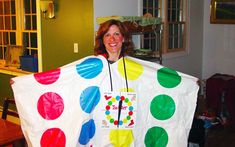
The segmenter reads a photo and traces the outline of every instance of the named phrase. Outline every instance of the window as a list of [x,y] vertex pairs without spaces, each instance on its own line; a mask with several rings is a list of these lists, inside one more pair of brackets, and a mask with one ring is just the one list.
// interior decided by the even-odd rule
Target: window
[[23,50],[23,55],[31,55],[35,57],[39,56],[38,55],[38,49],[37,28],[37,17],[36,4],[36,0],[0,0],[0,60],[2,64],[2,66],[0,63],[0,67],[4,66],[4,61],[6,61],[6,54],[7,48],[9,45],[18,46],[22,46]]
[[6,53],[5,55],[7,49],[7,45],[16,45],[16,32],[17,34],[16,27],[16,18],[15,1],[13,0],[1,0],[0,3],[0,58],[1,60],[5,60],[6,56],[5,58]]
[[22,29],[22,33],[23,37],[22,42],[23,40],[23,47],[26,49],[25,52],[26,55],[30,55],[37,56],[38,52],[37,43],[37,23],[36,6],[36,0],[24,0],[24,4],[25,12],[23,15],[25,23]]
[[[172,52],[185,51],[186,49],[186,21],[187,23],[186,16],[187,11],[186,6],[186,0],[143,0],[143,15],[149,12],[152,16],[157,17],[161,17],[163,22],[163,32],[162,53],[164,54]],[[144,42],[145,48],[147,48],[151,46],[154,46],[154,41],[152,41],[154,36],[150,34],[150,35],[143,36],[145,37]],[[160,45],[160,42],[156,43]],[[159,48],[156,45],[155,48]]]

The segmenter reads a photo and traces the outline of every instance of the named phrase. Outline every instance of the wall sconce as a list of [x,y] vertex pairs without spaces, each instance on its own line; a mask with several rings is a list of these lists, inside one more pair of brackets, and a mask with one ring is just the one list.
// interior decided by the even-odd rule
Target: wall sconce
[[40,0],[40,7],[42,14],[43,12],[43,17],[46,18],[50,18],[50,19],[55,17],[54,12],[54,4],[53,0]]

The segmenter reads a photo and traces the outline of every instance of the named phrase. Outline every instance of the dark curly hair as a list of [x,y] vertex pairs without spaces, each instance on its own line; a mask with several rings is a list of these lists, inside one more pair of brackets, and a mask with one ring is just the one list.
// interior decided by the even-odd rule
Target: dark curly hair
[[106,50],[105,46],[103,42],[103,38],[106,33],[107,33],[109,29],[112,25],[116,25],[119,29],[121,33],[124,38],[124,42],[123,42],[120,56],[131,55],[133,51],[134,45],[132,38],[128,31],[127,27],[120,21],[119,20],[111,19],[101,24],[95,38],[95,42],[94,53],[96,55],[104,54],[108,55],[107,51]]

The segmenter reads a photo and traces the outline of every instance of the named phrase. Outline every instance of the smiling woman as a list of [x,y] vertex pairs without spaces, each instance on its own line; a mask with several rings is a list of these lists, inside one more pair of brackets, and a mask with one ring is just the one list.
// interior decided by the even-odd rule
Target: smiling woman
[[108,59],[109,60],[114,62],[118,60],[121,57],[132,53],[133,51],[134,45],[131,37],[127,29],[121,21],[113,19],[106,21],[101,24],[96,36],[95,41],[95,46],[94,51],[95,55],[102,55]]
[[123,41],[124,43],[124,38],[120,32],[119,28],[115,25],[111,25],[107,33],[104,35],[103,40],[106,50],[107,51],[109,55],[108,59],[111,61],[117,61],[119,58],[121,51]]

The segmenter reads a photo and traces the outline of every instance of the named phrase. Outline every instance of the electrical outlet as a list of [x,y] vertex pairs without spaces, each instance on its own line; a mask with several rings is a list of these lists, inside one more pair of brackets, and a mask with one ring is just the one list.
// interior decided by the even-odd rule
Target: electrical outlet
[[74,53],[78,53],[78,43],[74,43]]

